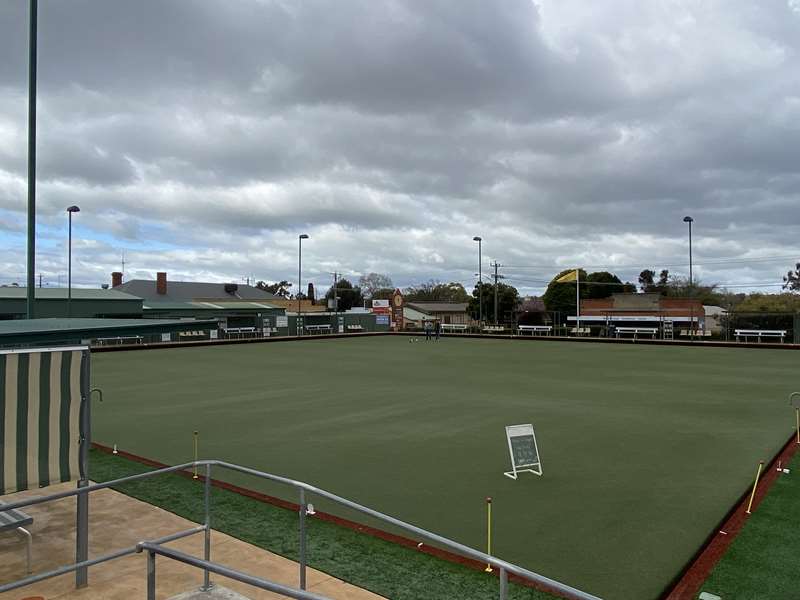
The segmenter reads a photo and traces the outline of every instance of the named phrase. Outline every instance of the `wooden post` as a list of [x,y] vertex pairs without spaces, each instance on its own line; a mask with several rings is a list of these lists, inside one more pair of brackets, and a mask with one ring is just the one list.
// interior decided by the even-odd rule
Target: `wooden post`
[[750,497],[748,505],[746,512],[747,514],[751,514],[751,510],[760,476],[764,464],[763,460],[759,462],[759,463],[757,472],[753,488]]

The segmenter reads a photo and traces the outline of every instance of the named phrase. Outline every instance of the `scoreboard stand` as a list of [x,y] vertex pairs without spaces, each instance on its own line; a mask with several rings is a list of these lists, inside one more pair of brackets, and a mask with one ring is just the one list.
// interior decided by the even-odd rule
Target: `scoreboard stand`
[[518,478],[518,473],[527,472],[542,476],[543,472],[534,430],[532,423],[519,425],[506,426],[506,433],[511,461],[512,470],[503,474],[515,480]]

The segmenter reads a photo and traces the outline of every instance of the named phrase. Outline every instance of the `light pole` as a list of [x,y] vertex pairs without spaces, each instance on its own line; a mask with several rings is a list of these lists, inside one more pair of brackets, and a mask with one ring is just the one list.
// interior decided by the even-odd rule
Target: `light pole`
[[[692,253],[692,224],[694,219],[690,216],[685,216],[683,221],[688,224],[689,257],[689,276],[688,287],[689,297],[691,301],[693,294],[693,276]],[[693,340],[695,328],[694,321],[694,307],[693,303],[690,307],[690,334],[691,340]]]
[[482,322],[482,269],[481,265],[482,261],[482,239],[480,236],[476,236],[472,239],[478,243],[478,256],[479,270],[478,274],[479,278],[478,286],[479,290],[479,333],[481,332]]
[[298,240],[299,247],[298,258],[298,288],[296,293],[297,299],[296,335],[300,336],[302,331],[301,326],[301,300],[300,295],[302,287],[301,271],[302,267],[302,241],[310,237],[306,234],[300,234]]
[[80,212],[80,207],[74,205],[67,208],[69,226],[68,224],[68,287],[67,310],[67,317],[71,318],[71,299],[72,295],[71,274],[72,234],[72,217],[73,213]]
[[689,284],[690,290],[693,283],[693,275],[692,268],[693,270],[692,259],[692,224],[694,219],[690,216],[685,216],[683,221],[688,224],[689,255]]
[[27,238],[27,295],[26,308],[27,318],[32,319],[35,315],[35,287],[36,197],[36,139],[37,71],[38,25],[38,0],[30,0],[29,11],[29,26],[28,115],[28,159]]

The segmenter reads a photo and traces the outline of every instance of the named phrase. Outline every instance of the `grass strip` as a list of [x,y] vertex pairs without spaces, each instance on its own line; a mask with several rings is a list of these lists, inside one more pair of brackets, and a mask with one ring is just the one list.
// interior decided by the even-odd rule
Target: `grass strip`
[[800,521],[800,453],[797,453],[789,466],[791,473],[780,475],[764,499],[746,522],[743,528],[700,589],[725,598],[735,598],[739,600],[781,600],[798,597],[797,576],[798,557],[800,553],[800,537],[797,526]]
[[[393,600],[445,599],[482,600],[498,597],[498,578],[331,523],[312,519],[307,520],[307,553],[309,566],[357,586]],[[298,560],[298,515],[292,511],[258,501],[224,489],[212,488],[212,525],[214,529],[292,560]],[[202,485],[178,475],[170,474],[115,486],[116,490],[197,523],[203,522]],[[149,471],[148,467],[128,459],[91,450],[90,475],[94,481],[101,482]],[[551,595],[527,587],[509,584],[509,598],[516,600],[552,599]]]

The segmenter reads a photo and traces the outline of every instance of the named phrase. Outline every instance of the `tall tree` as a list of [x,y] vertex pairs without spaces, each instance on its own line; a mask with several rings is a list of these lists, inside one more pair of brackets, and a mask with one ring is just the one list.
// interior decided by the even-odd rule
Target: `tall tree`
[[[550,282],[542,298],[548,311],[558,312],[564,315],[572,315],[576,314],[577,307],[576,298],[576,282],[558,282],[557,280],[565,275],[572,273],[575,269],[567,269],[557,274]],[[580,288],[581,298],[585,298],[587,293],[587,286],[581,284]],[[585,281],[588,275],[582,268],[579,272],[579,277],[581,281]]]
[[788,271],[786,276],[783,277],[784,284],[782,289],[787,290],[793,292],[800,292],[800,261],[795,266],[794,270]]
[[607,271],[589,273],[586,278],[587,288],[585,297],[588,299],[594,299],[607,298],[617,293],[621,293],[625,290],[625,286],[617,276]]
[[371,299],[375,300],[380,299],[385,300],[390,299],[394,293],[395,289],[390,287],[391,288],[383,288],[375,290],[371,295]]
[[670,277],[668,269],[662,269],[659,273],[659,277],[657,281],[654,279],[656,274],[654,270],[646,269],[639,274],[639,283],[642,292],[649,293],[653,293],[657,292],[667,296],[670,279]]
[[654,281],[655,275],[655,271],[648,269],[644,269],[640,274],[638,279],[641,291],[644,292],[652,292],[655,285]]
[[468,302],[469,298],[468,294],[462,284],[457,282],[443,283],[431,280],[427,282],[414,285],[407,288],[404,292],[407,301],[448,302]]
[[691,285],[689,283],[688,278],[672,276],[665,285],[661,286],[659,281],[659,290],[663,295],[671,297],[691,297],[699,300],[704,304],[721,306],[724,305],[723,294],[717,291],[717,284],[706,285],[695,277]]
[[793,293],[784,292],[779,294],[774,294],[754,293],[750,294],[737,305],[735,309],[738,313],[773,312],[782,312],[786,313],[800,312],[800,296]]
[[[476,320],[480,312],[479,308],[482,303],[483,314],[484,320],[492,322],[494,313],[494,303],[495,285],[488,283],[476,284],[469,301],[468,310]],[[498,283],[497,289],[498,299],[498,320],[502,323],[513,319],[514,314],[518,311],[520,303],[520,299],[518,291],[515,287],[502,283]]]
[[338,311],[344,311],[349,310],[355,306],[359,307],[363,305],[363,298],[361,290],[358,286],[353,286],[353,284],[346,279],[341,279],[337,282],[335,290],[333,285],[326,294],[326,299],[332,299],[338,296]]
[[662,269],[659,274],[659,279],[656,285],[656,289],[662,293],[666,295],[670,280],[669,273],[669,269]]
[[394,289],[394,285],[391,279],[388,275],[371,272],[360,277],[359,284],[363,294],[368,298],[374,298],[377,291],[384,289]]

